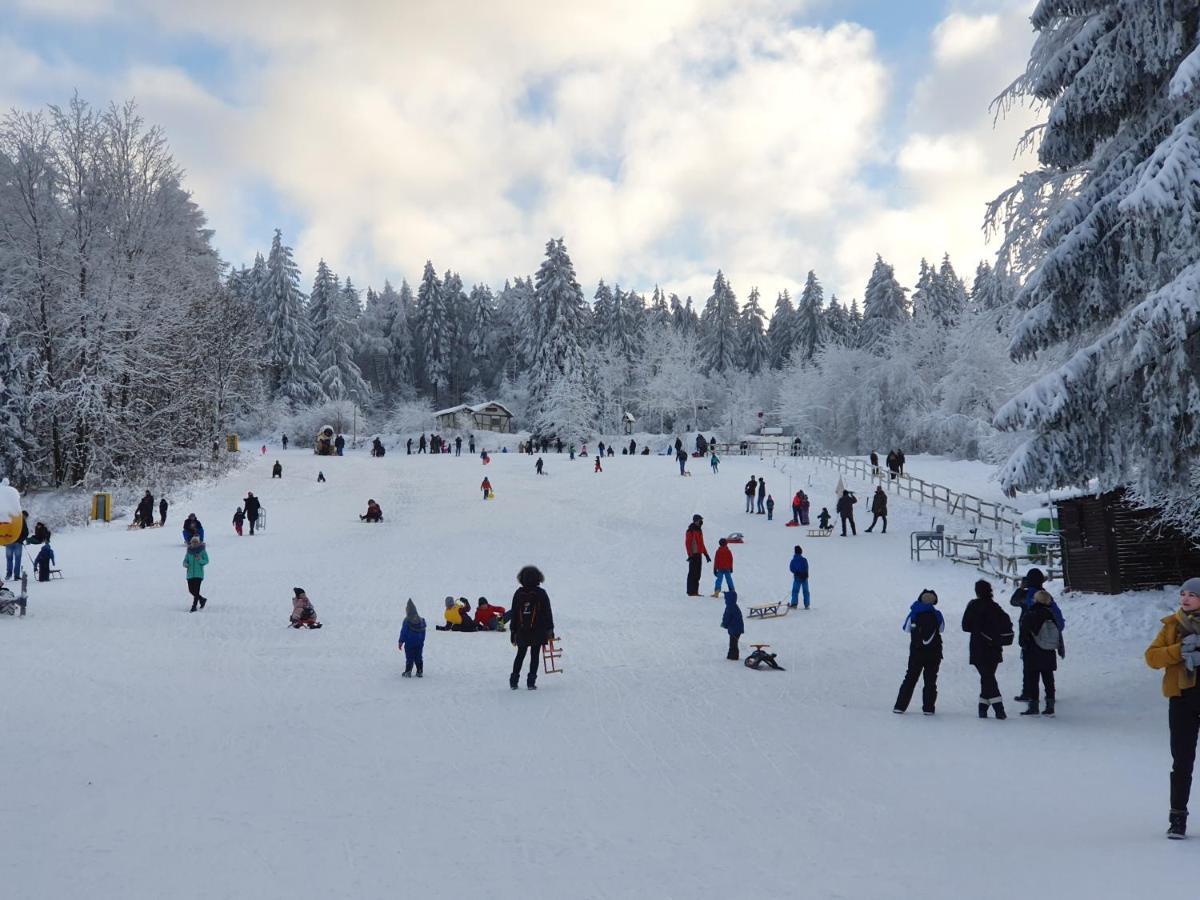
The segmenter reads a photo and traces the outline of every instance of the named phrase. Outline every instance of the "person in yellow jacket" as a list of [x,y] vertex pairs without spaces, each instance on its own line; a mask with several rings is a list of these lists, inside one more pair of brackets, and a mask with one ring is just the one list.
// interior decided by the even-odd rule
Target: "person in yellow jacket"
[[461,608],[453,596],[446,596],[445,601],[444,624],[440,626],[435,626],[435,630],[447,631],[452,630],[462,625],[462,613]]
[[1162,620],[1162,628],[1145,653],[1146,662],[1151,668],[1164,670],[1162,689],[1169,702],[1169,720],[1170,742],[1173,764],[1170,779],[1170,805],[1168,838],[1177,840],[1186,837],[1187,807],[1200,728],[1200,688],[1197,684],[1197,671],[1200,667],[1200,576],[1184,581],[1180,593],[1180,609]]

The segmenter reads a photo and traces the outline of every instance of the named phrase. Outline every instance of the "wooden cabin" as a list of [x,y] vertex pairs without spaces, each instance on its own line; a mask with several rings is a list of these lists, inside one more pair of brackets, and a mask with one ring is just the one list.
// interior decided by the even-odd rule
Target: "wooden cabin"
[[464,431],[490,431],[502,433],[511,433],[512,429],[511,423],[513,415],[508,409],[498,402],[486,402],[474,405],[462,404],[435,412],[434,415],[439,431],[453,432]]
[[1099,495],[1085,496],[1057,501],[1065,586],[1070,590],[1112,594],[1135,590],[1158,589],[1165,585],[1178,585],[1188,578],[1200,574],[1200,550],[1193,541],[1170,526],[1157,522],[1157,510],[1138,507],[1126,499],[1124,490],[1120,489]]

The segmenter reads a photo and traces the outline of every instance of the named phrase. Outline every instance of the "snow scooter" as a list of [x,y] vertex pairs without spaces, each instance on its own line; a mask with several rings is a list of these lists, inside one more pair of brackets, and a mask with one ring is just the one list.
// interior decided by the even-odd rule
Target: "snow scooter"
[[766,644],[752,644],[751,646],[755,648],[752,653],[748,655],[744,661],[744,665],[750,668],[757,669],[761,668],[764,664],[769,668],[781,671],[787,671],[776,662],[776,653],[767,653],[765,648],[771,646]]

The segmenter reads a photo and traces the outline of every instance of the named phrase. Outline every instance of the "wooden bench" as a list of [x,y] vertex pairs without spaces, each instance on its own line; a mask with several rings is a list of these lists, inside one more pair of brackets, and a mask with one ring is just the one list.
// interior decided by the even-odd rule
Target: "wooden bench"
[[776,601],[778,602],[756,605],[752,605],[748,607],[748,617],[752,619],[757,617],[761,619],[786,616],[787,612],[787,605],[785,601]]
[[827,537],[833,535],[833,527],[826,529],[817,528],[808,530],[807,535],[809,537]]

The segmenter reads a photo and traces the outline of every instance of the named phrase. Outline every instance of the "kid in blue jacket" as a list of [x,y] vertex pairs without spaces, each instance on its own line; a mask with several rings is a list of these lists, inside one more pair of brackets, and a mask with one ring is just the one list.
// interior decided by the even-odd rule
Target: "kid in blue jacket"
[[411,598],[406,603],[406,616],[403,622],[398,641],[398,650],[405,651],[406,663],[403,677],[411,677],[414,664],[416,669],[416,677],[423,678],[423,649],[426,633],[426,622],[419,614]]
[[739,660],[739,650],[738,645],[740,636],[744,633],[744,626],[742,614],[737,604],[737,593],[731,590],[725,592],[726,605],[721,623],[721,627],[727,630],[729,634],[729,647],[726,659],[733,660]]
[[797,608],[799,596],[802,590],[805,610],[810,609],[810,595],[808,579],[809,575],[809,565],[807,560],[803,555],[801,546],[797,545],[794,548],[794,554],[790,563],[790,570],[793,575],[793,582],[790,605],[792,609]]

